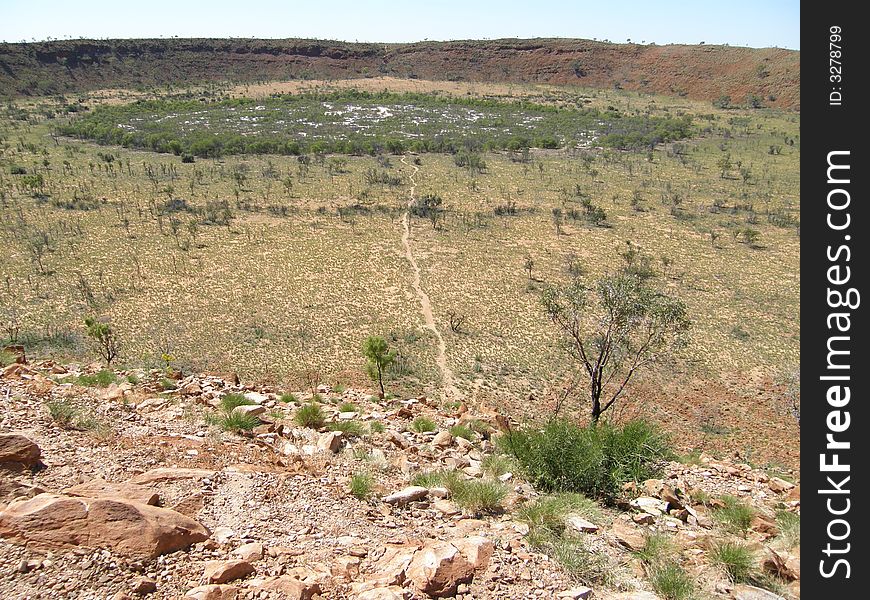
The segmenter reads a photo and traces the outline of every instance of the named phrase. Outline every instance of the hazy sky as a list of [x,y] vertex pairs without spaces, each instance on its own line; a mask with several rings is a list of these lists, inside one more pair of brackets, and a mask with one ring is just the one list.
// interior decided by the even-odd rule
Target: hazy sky
[[513,37],[569,37],[607,39],[614,42],[700,43],[799,49],[799,0],[730,0],[726,1],[624,0],[528,0],[524,2],[479,0],[417,1],[308,0],[304,2],[272,0],[255,1],[231,0],[148,0],[144,2],[93,0],[0,0],[0,40],[11,41],[52,38],[221,37],[258,37],[275,38],[298,37],[355,41],[405,42],[411,41]]

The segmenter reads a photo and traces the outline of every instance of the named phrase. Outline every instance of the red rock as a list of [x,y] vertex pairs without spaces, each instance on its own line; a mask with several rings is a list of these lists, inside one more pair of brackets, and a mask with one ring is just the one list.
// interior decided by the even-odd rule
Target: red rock
[[38,464],[41,456],[41,450],[39,446],[28,438],[19,434],[0,434],[0,466],[16,468],[30,468]]
[[197,479],[212,478],[216,474],[214,470],[187,468],[176,468],[163,467],[153,469],[131,478],[130,483],[145,485],[156,483],[189,479]]
[[137,558],[153,558],[161,554],[181,549],[208,538],[209,531],[196,521],[171,510],[129,501],[75,497],[51,494],[41,494],[31,499],[13,502],[0,515],[0,535],[8,540],[27,544],[34,547],[61,548],[80,546],[91,548],[108,548],[120,555]]
[[204,568],[204,577],[209,583],[216,584],[228,583],[247,576],[255,572],[254,566],[244,560],[236,560],[224,561],[214,560],[212,561],[207,561]]
[[238,588],[232,585],[205,585],[191,589],[185,594],[185,598],[189,598],[195,600],[234,600],[237,598]]
[[473,578],[474,568],[470,563],[454,545],[447,542],[428,542],[422,549],[416,552],[407,570],[407,577],[412,581],[419,591],[434,597],[442,597],[454,595],[460,583],[467,583]]
[[64,494],[70,496],[127,500],[155,506],[159,505],[159,494],[153,490],[136,484],[128,483],[111,483],[99,478],[62,490]]

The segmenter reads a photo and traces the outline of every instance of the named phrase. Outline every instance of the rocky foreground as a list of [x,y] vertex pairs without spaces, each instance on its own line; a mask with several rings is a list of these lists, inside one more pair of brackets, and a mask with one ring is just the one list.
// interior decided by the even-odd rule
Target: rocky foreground
[[[0,377],[0,598],[263,600],[280,598],[296,600],[337,599],[375,600],[525,598],[656,600],[637,554],[653,531],[669,535],[702,587],[701,597],[758,600],[799,597],[799,548],[782,547],[773,510],[799,511],[800,487],[748,466],[702,457],[694,464],[669,463],[664,478],[626,486],[626,504],[602,510],[594,521],[575,515],[565,521],[608,564],[608,578],[590,588],[529,542],[529,525],[516,519],[516,510],[539,494],[516,473],[492,471],[486,467],[502,416],[461,404],[444,408],[425,398],[379,400],[360,390],[334,390],[326,386],[290,396],[264,386],[247,386],[215,376],[168,377],[164,371],[115,373],[106,387],[83,386],[81,375],[100,368],[63,367],[47,361],[6,366]],[[781,595],[743,584],[735,584],[704,561],[711,542],[721,534],[711,512],[722,495],[738,496],[756,510],[744,540],[754,549],[759,568],[783,581]],[[510,489],[497,511],[462,508],[445,488],[410,485],[414,475],[436,469],[454,469],[467,479],[497,479]],[[227,394],[243,394],[248,403],[232,410],[259,418],[253,431],[226,432],[207,419]],[[316,394],[326,418],[323,428],[302,427],[292,416]],[[348,485],[352,474],[370,472],[374,493],[351,495]],[[492,426],[470,440],[452,435],[448,428],[461,423]],[[434,422],[434,431],[416,432],[413,423],[422,416]],[[330,426],[340,421],[361,423],[365,433]]]

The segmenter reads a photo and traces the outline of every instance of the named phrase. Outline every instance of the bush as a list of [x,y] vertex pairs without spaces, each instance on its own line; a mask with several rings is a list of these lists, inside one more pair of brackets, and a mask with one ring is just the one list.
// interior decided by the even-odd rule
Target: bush
[[610,502],[619,495],[622,485],[629,481],[637,482],[657,477],[660,472],[661,463],[671,455],[666,439],[654,426],[643,421],[631,422],[620,428],[606,423],[593,427],[583,428],[564,420],[552,420],[541,430],[525,430],[513,431],[499,438],[500,449],[515,457],[522,471],[534,486],[545,491],[578,492]]
[[752,576],[753,566],[753,556],[751,550],[745,546],[731,542],[724,542],[713,547],[710,554],[710,559],[712,563],[721,567],[732,582],[737,583],[748,582]]
[[504,474],[511,471],[514,467],[514,461],[510,458],[502,454],[491,454],[485,456],[481,462],[480,467],[483,473],[495,477],[499,477]]
[[327,426],[330,431],[341,431],[347,438],[360,437],[365,433],[361,423],[355,420],[345,420],[329,423]]
[[666,600],[688,600],[694,596],[695,588],[694,582],[682,567],[678,563],[669,560],[650,567],[649,578],[656,593]]
[[78,409],[68,401],[64,400],[51,400],[46,402],[46,406],[53,421],[63,428],[68,428],[72,426],[78,414]]
[[373,487],[373,481],[371,476],[367,473],[357,472],[352,475],[350,479],[349,488],[350,494],[361,500],[366,500],[371,495]]
[[666,534],[660,533],[653,533],[646,536],[644,548],[636,552],[635,555],[646,564],[655,564],[668,560],[675,550],[674,546],[670,538]]
[[455,438],[463,438],[469,441],[473,441],[476,436],[474,431],[466,425],[455,425],[449,428],[450,434]]
[[458,478],[451,481],[448,487],[452,498],[461,508],[473,513],[493,513],[502,511],[502,503],[507,494],[507,489],[501,482],[489,480],[466,480]]
[[296,413],[294,419],[299,425],[314,429],[319,429],[324,425],[325,419],[324,413],[319,405],[313,402],[299,408]]
[[383,433],[385,430],[385,426],[379,421],[371,421],[369,427],[370,433]]
[[78,377],[77,381],[79,385],[91,387],[107,387],[116,381],[117,378],[113,372],[105,369],[104,369],[94,374],[87,375],[82,375]]
[[780,535],[788,548],[792,548],[800,545],[800,514],[783,510],[778,512],[776,516],[776,521],[780,531]]
[[566,529],[565,518],[572,514],[578,514],[591,519],[596,519],[601,515],[596,504],[581,494],[571,493],[558,493],[542,497],[534,502],[524,504],[517,513],[517,520],[528,524],[530,529],[530,536],[534,538],[543,535],[561,536]]
[[280,396],[279,401],[287,404],[296,402],[297,400],[296,396],[294,394],[290,393],[285,393]]
[[735,497],[725,495],[721,499],[725,506],[715,509],[713,514],[714,518],[728,531],[732,533],[744,535],[749,528],[755,513],[752,507],[745,504]]
[[340,412],[357,412],[358,408],[355,404],[348,402],[342,402],[338,408]]
[[422,433],[435,431],[437,427],[436,423],[430,418],[420,416],[420,417],[415,418],[411,425],[412,430],[418,433]]
[[232,412],[237,406],[247,406],[256,404],[246,398],[241,394],[235,393],[229,393],[222,397],[220,401],[221,409],[228,413]]
[[234,411],[225,412],[225,413],[217,419],[217,425],[225,431],[237,432],[240,431],[248,431],[252,430],[260,424],[260,420],[255,416],[245,413]]

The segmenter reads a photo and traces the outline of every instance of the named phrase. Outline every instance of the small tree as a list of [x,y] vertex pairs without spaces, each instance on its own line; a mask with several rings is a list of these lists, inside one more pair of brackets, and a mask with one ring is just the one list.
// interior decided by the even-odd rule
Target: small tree
[[524,268],[528,273],[528,278],[530,282],[533,280],[532,274],[534,266],[534,260],[531,255],[532,254],[527,254],[525,258],[524,264]]
[[116,334],[108,323],[101,322],[93,317],[86,317],[84,320],[88,335],[94,342],[98,353],[106,361],[107,365],[111,365],[112,361],[118,356],[120,345]]
[[543,292],[541,300],[549,318],[561,331],[565,338],[567,350],[579,363],[581,372],[589,382],[591,424],[595,426],[602,414],[612,407],[621,396],[636,371],[653,362],[670,350],[684,345],[684,335],[690,325],[685,304],[653,289],[641,278],[623,271],[601,278],[592,290],[576,279],[569,286],[548,288]]
[[363,353],[368,362],[366,368],[368,374],[372,380],[378,383],[380,390],[380,397],[383,398],[385,394],[383,379],[385,369],[395,360],[396,354],[395,350],[390,350],[387,341],[383,338],[379,336],[369,336],[363,344]]

